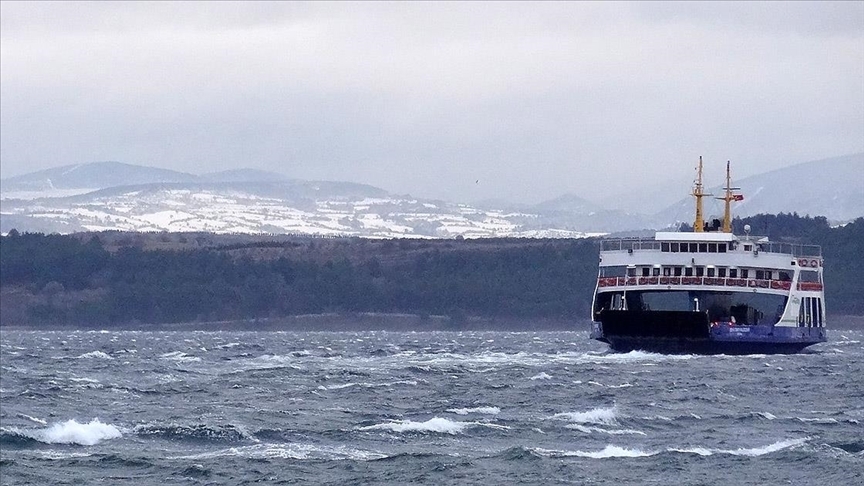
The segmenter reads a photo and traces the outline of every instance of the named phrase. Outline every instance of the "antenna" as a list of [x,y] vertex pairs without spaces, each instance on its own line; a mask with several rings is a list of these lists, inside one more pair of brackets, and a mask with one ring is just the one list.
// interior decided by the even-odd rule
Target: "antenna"
[[707,195],[703,191],[702,174],[703,168],[702,155],[699,158],[699,163],[697,169],[697,176],[693,190],[691,194],[696,198],[696,211],[694,224],[693,228],[694,232],[704,232],[704,224],[702,198]]
[[724,216],[722,230],[725,233],[732,233],[731,222],[731,201],[740,201],[744,199],[743,195],[739,194],[735,194],[731,191],[741,190],[737,187],[731,187],[730,161],[727,161],[726,174],[726,180],[725,193],[723,197],[719,197],[715,198],[724,201]]

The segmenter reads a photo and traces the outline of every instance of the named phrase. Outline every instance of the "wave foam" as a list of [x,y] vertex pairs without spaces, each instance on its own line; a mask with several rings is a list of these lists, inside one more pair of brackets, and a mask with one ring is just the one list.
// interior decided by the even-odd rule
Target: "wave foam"
[[646,435],[644,432],[631,429],[605,429],[600,427],[586,426],[578,424],[570,424],[564,427],[576,430],[586,433],[590,433],[594,432],[605,433],[611,435]]
[[809,439],[803,438],[801,439],[792,439],[780,441],[762,447],[748,448],[741,448],[733,450],[717,449],[711,449],[699,447],[684,449],[668,449],[669,452],[688,453],[697,454],[703,456],[708,456],[716,454],[725,454],[739,456],[746,456],[755,457],[802,445]]
[[485,414],[496,415],[500,413],[500,408],[496,407],[476,407],[472,408],[447,409],[446,411],[460,415],[466,415],[470,413]]
[[589,423],[603,425],[617,425],[617,411],[616,407],[608,408],[599,407],[585,412],[568,412],[555,414],[552,419],[563,419],[582,424]]
[[468,422],[452,421],[448,419],[439,417],[435,417],[424,422],[417,422],[408,420],[385,423],[362,427],[358,430],[387,430],[399,433],[405,432],[438,433],[444,433],[454,435],[461,433],[468,427],[477,426],[505,430],[511,428],[506,426],[480,422]]
[[51,444],[73,444],[89,446],[94,445],[104,440],[120,438],[122,435],[119,429],[113,425],[103,423],[97,418],[83,424],[73,419],[61,423],[57,423],[45,429],[26,430],[12,429],[13,432],[40,442]]
[[222,450],[187,456],[178,457],[175,459],[193,460],[235,456],[250,459],[284,459],[307,460],[311,459],[367,461],[386,458],[388,455],[377,452],[355,449],[343,446],[331,447],[308,444],[271,444],[267,443],[240,447],[234,447]]
[[202,359],[199,357],[188,355],[180,351],[166,353],[161,355],[161,358],[179,362],[198,362]]
[[115,359],[107,354],[101,351],[95,350],[97,351],[92,351],[81,355],[76,357],[78,359]]
[[[644,451],[640,449],[629,449],[614,445],[608,445],[599,451],[568,451],[540,449],[531,449],[534,453],[547,457],[580,457],[597,459],[614,458],[630,458],[656,456],[664,451]],[[734,450],[710,449],[702,447],[686,448],[668,448],[664,452],[692,454],[703,456],[710,456],[716,454],[724,454],[756,457],[801,445],[809,439],[794,439],[779,441],[766,446],[754,448],[741,448]]]
[[643,451],[639,449],[629,449],[613,445],[608,445],[600,451],[566,451],[539,449],[532,450],[539,455],[549,457],[581,457],[598,459],[613,458],[626,458],[647,457],[657,454]]

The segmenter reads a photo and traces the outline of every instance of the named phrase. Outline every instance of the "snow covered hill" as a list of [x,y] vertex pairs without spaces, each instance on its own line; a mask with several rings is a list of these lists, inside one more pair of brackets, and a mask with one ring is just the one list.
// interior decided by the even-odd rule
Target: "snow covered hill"
[[382,238],[405,237],[445,238],[459,236],[471,238],[482,237],[584,237],[584,232],[564,227],[546,227],[539,222],[541,215],[476,208],[469,205],[416,199],[409,196],[394,196],[380,189],[360,184],[329,182],[285,181],[281,182],[185,183],[158,183],[108,188],[71,196],[28,199],[3,198],[0,202],[0,232],[6,233],[10,230],[68,233],[80,231],[102,231],[107,230],[184,232],[305,234],[374,237]]

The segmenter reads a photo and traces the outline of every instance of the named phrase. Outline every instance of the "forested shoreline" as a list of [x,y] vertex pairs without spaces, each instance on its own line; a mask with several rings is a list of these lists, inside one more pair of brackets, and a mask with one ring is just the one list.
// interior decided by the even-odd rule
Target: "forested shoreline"
[[[314,326],[315,320],[300,320],[297,316],[328,315],[354,319],[365,327],[452,329],[509,326],[514,322],[532,320],[556,328],[563,323],[587,320],[597,269],[599,245],[596,239],[372,240],[355,238],[269,237],[249,235],[222,238],[204,234],[177,234],[83,233],[62,236],[12,232],[0,238],[0,326],[138,328],[166,325],[218,328],[220,323],[242,322],[245,329]],[[842,227],[830,228],[825,219],[782,214],[757,216],[734,221],[737,228],[750,223],[752,234],[767,235],[776,240],[797,240],[822,245],[825,261],[826,297],[830,313],[841,315],[864,315],[864,258],[864,217]],[[384,315],[404,317],[383,319]]]

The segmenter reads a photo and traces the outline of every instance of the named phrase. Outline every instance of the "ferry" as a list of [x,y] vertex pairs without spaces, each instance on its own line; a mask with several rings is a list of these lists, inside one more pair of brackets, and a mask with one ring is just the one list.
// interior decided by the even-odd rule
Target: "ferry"
[[734,235],[731,226],[731,203],[744,199],[731,184],[730,168],[727,161],[725,193],[719,199],[725,202],[724,220],[714,219],[710,224],[703,220],[703,198],[711,195],[703,192],[701,156],[692,195],[695,199],[695,218],[692,232],[656,232],[654,238],[616,238],[601,241],[599,271],[592,304],[592,338],[607,343],[615,351],[643,350],[663,353],[752,354],[795,353],[807,347],[827,340],[823,275],[824,263],[820,246],[768,241],[767,237],[751,236],[749,224],[744,227],[744,235]]

